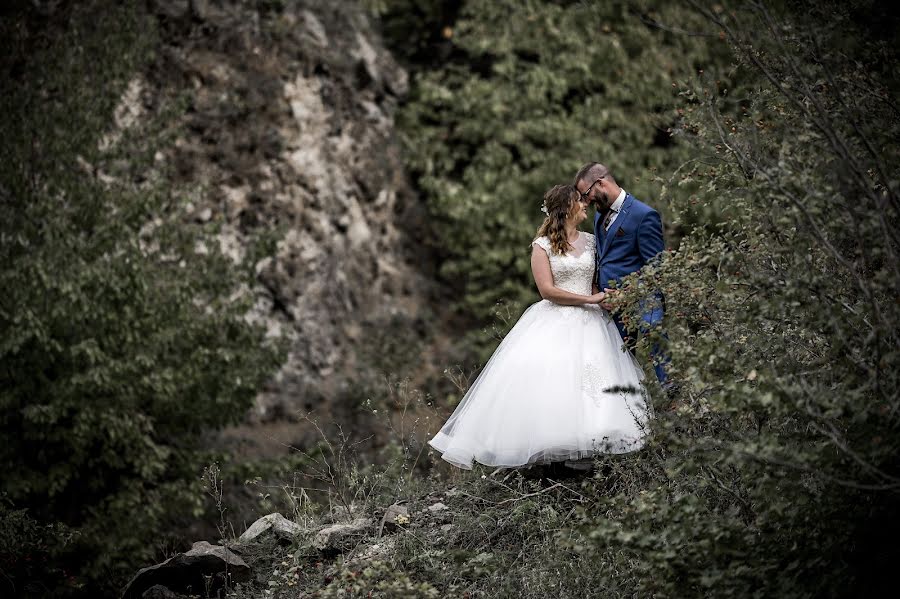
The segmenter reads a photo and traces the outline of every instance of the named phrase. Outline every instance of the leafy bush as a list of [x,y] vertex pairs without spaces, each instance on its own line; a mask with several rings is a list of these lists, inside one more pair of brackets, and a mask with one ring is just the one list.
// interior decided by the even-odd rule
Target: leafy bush
[[[446,36],[454,46],[443,68],[418,74],[402,121],[411,168],[428,201],[444,280],[455,290],[483,360],[495,343],[481,329],[499,300],[518,307],[532,298],[526,247],[539,218],[536,208],[542,189],[569,176],[583,161],[598,158],[610,164],[626,188],[662,209],[672,249],[661,265],[626,280],[618,308],[633,320],[649,290],[664,289],[668,312],[667,339],[654,330],[644,335],[637,350],[646,364],[653,343],[667,345],[673,377],[684,386],[674,401],[654,390],[654,443],[648,450],[621,461],[603,459],[605,469],[581,491],[589,498],[578,527],[563,526],[557,540],[594,564],[594,585],[612,596],[849,596],[885,590],[898,524],[891,508],[900,489],[897,419],[898,325],[898,139],[896,18],[877,3],[721,3],[713,5],[574,3],[469,3],[463,3]],[[559,547],[545,556],[548,564],[566,563]],[[671,125],[675,138],[656,134]]]
[[342,570],[317,596],[326,599],[345,597],[416,599],[435,599],[441,595],[427,582],[413,582],[407,574],[397,570],[388,563],[378,560],[374,560],[359,572],[352,570]]
[[[803,14],[738,3],[715,11],[699,9],[733,46],[739,73],[747,84],[739,94],[718,84],[714,71],[680,86],[685,108],[678,137],[693,144],[695,156],[669,183],[666,192],[678,221],[695,223],[661,267],[631,278],[621,308],[635,317],[639,301],[650,288],[663,288],[670,315],[667,326],[674,376],[686,385],[677,400],[657,399],[656,450],[638,458],[656,475],[602,501],[584,520],[585,550],[611,555],[639,594],[663,597],[716,596],[858,596],[883,592],[894,539],[898,526],[892,507],[900,490],[897,381],[900,320],[898,256],[898,148],[900,114],[896,109],[896,46],[868,30],[869,4],[803,6]],[[665,341],[656,330],[642,339],[643,356],[652,343]]]
[[0,570],[4,575],[5,592],[13,596],[41,596],[49,589],[56,588],[72,582],[67,572],[52,560],[58,546],[64,546],[71,542],[76,533],[59,523],[49,524],[41,524],[29,516],[27,509],[13,509],[5,493],[0,500]]
[[155,22],[136,3],[66,3],[43,12],[23,2],[5,17],[0,32],[4,92],[0,104],[0,278],[0,429],[0,454],[4,489],[15,506],[27,509],[37,523],[65,523],[81,532],[58,558],[94,586],[120,585],[126,576],[155,557],[150,540],[181,514],[201,511],[195,487],[203,459],[197,452],[202,433],[241,419],[261,384],[279,364],[281,350],[243,319],[252,301],[242,274],[219,251],[195,252],[198,243],[214,248],[209,231],[200,230],[183,216],[186,193],[170,187],[154,155],[171,133],[167,128],[179,106],[162,107],[131,124],[116,106],[124,92],[134,90],[140,69],[153,59]]
[[455,304],[472,332],[464,341],[475,343],[477,359],[486,359],[497,340],[479,328],[491,323],[498,301],[510,306],[516,315],[537,297],[530,275],[529,242],[541,221],[540,204],[544,192],[555,183],[570,182],[578,168],[589,159],[607,163],[627,190],[656,206],[659,189],[653,172],[673,170],[689,156],[666,131],[675,122],[673,81],[728,51],[723,42],[663,34],[649,24],[649,13],[663,19],[680,10],[669,3],[652,3],[643,8],[614,3],[500,2],[412,3],[429,15],[423,30],[399,34],[410,14],[401,10],[386,13],[385,34],[401,52],[424,42],[430,27],[445,33],[431,48],[446,55],[446,62],[438,68],[416,72],[410,98],[398,120],[405,145],[408,166],[427,202],[433,233],[429,238],[442,262],[440,277],[456,297]]

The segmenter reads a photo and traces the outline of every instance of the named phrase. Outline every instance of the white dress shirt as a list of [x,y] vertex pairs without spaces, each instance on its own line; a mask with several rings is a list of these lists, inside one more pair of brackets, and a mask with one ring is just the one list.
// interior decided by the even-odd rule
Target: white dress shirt
[[610,209],[612,211],[612,215],[607,226],[605,230],[608,231],[611,226],[618,216],[624,202],[626,195],[626,191],[623,189],[621,189],[619,194],[616,199],[611,206]]

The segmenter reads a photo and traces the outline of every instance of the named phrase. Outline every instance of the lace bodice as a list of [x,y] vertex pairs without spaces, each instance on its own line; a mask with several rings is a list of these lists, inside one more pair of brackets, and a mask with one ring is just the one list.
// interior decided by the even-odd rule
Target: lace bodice
[[595,264],[595,238],[593,234],[580,232],[571,249],[568,253],[561,255],[554,253],[551,247],[550,241],[545,235],[536,239],[531,243],[544,249],[548,254],[555,287],[582,295],[591,295]]

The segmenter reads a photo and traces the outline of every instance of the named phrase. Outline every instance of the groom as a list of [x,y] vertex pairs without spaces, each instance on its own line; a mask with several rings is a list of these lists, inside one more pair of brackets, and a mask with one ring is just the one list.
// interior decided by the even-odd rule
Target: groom
[[[597,288],[609,294],[611,282],[620,282],[621,278],[639,270],[664,251],[663,229],[660,216],[654,209],[638,200],[619,186],[607,167],[599,163],[594,162],[584,165],[576,174],[574,184],[582,198],[596,206],[595,224]],[[664,312],[664,298],[659,292],[647,300],[646,311],[642,314],[640,330],[645,331],[661,325]],[[655,344],[651,351],[654,361],[654,369],[658,380],[667,392],[673,391],[671,382],[667,380],[665,365],[670,360]],[[618,315],[613,315],[613,319],[623,338],[628,339],[628,332]],[[601,304],[604,308],[609,309],[609,304]]]

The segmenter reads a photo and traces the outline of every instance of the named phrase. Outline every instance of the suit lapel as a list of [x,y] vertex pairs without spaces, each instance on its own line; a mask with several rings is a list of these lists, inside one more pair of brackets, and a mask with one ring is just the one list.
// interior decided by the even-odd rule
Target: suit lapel
[[[616,233],[623,223],[631,207],[634,200],[633,196],[627,194],[617,217],[610,227],[608,231],[606,231],[602,246],[601,257],[607,252],[612,240]],[[600,227],[602,230],[602,223]]]
[[597,253],[599,254],[602,247],[604,232],[602,229],[601,217],[601,213],[597,210],[595,214],[594,225],[594,230],[595,236],[597,240]]

